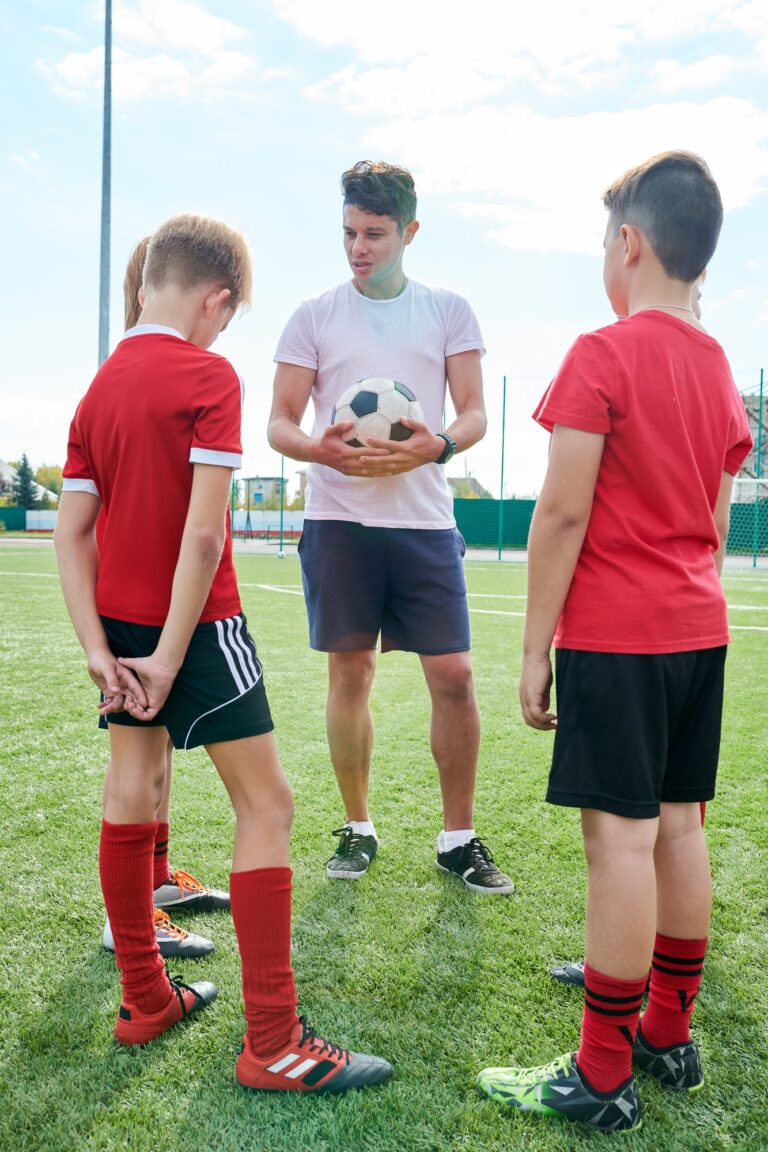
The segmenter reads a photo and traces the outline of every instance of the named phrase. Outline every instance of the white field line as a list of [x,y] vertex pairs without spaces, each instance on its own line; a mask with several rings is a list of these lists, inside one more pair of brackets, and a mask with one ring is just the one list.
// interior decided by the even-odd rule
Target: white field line
[[[303,591],[300,586],[279,586],[267,584],[242,582],[238,586],[246,588],[257,588],[268,591],[298,596],[303,596]],[[469,608],[470,612],[477,614],[484,614],[520,618],[524,618],[525,613],[521,612],[475,608]],[[59,576],[55,574],[36,572],[16,572],[0,571],[0,576],[19,576],[44,578],[57,580]],[[768,632],[768,627],[760,626],[730,625],[731,630]],[[751,611],[759,611],[768,610],[768,606],[728,605],[729,609]],[[484,596],[491,598],[525,599],[525,596],[518,596],[506,595],[497,597],[492,594],[485,594],[469,593],[473,596]]]
[[14,576],[33,577],[46,578],[58,580],[58,575],[56,574],[37,572],[11,571],[0,571],[0,576]]

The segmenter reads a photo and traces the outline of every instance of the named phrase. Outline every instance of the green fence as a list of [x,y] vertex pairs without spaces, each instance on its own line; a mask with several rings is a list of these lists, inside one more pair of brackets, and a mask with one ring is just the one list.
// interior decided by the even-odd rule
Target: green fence
[[26,529],[26,509],[14,506],[0,506],[0,519],[4,524],[6,530],[17,531]]
[[[454,509],[457,525],[469,547],[497,547],[499,543],[499,501],[488,499],[454,499]],[[508,549],[525,549],[535,502],[533,499],[510,499],[503,501],[501,537],[501,547]]]

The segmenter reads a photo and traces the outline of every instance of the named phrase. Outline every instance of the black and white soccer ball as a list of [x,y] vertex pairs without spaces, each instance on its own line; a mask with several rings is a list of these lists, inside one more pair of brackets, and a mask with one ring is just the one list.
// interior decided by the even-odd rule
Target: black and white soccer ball
[[423,422],[424,414],[420,404],[411,390],[403,384],[388,378],[374,377],[362,380],[346,389],[339,397],[333,410],[331,420],[332,425],[352,421],[354,427],[344,436],[345,442],[354,447],[363,447],[367,438],[400,441],[408,440],[414,432],[400,422],[403,417]]

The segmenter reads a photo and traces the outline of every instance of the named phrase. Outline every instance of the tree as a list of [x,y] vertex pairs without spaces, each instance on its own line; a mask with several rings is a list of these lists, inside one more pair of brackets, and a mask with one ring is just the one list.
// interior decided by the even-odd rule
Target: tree
[[38,484],[50,492],[54,493],[59,497],[62,487],[62,470],[60,466],[52,466],[43,464],[35,473],[35,479]]
[[33,472],[25,452],[19,461],[16,474],[13,480],[13,494],[16,505],[28,509],[36,508],[38,501]]

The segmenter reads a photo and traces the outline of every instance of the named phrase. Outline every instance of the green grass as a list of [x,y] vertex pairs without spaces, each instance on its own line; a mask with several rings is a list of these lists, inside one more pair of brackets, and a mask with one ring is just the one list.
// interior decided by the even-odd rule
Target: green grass
[[[307,649],[303,599],[258,585],[300,586],[297,560],[239,555],[244,605],[265,666],[282,758],[296,795],[294,960],[302,1008],[321,1031],[351,1046],[387,1055],[396,1067],[395,1079],[383,1089],[341,1098],[284,1098],[245,1094],[233,1082],[233,1066],[243,1029],[236,943],[229,915],[178,918],[217,941],[213,957],[174,965],[186,979],[215,978],[222,993],[211,1010],[142,1051],[118,1050],[111,1037],[119,996],[114,959],[100,948],[103,913],[96,869],[105,739],[95,728],[95,698],[60,598],[50,544],[0,544],[0,713],[3,814],[0,849],[0,1149],[81,1152],[114,1149],[215,1152],[359,1149],[363,1152],[487,1152],[605,1148],[604,1137],[540,1118],[504,1114],[472,1089],[474,1075],[485,1064],[541,1062],[577,1045],[581,997],[546,976],[550,963],[582,954],[584,873],[577,814],[542,803],[552,739],[522,726],[516,701],[522,618],[524,582],[524,567],[485,561],[467,565],[473,615],[475,669],[484,728],[475,824],[518,885],[510,899],[475,899],[433,867],[440,812],[435,770],[428,753],[428,699],[416,658],[396,653],[381,659],[373,700],[377,734],[371,804],[383,844],[371,875],[359,884],[328,883],[323,874],[341,812],[324,740],[325,660]],[[762,1093],[768,1061],[766,759],[766,632],[739,630],[733,633],[719,790],[707,816],[716,887],[711,950],[694,1023],[704,1049],[706,1085],[700,1096],[683,1100],[643,1078],[644,1130],[620,1139],[622,1149],[705,1152],[768,1149],[768,1125]],[[203,752],[177,755],[172,813],[172,862],[226,888],[233,823],[227,798]],[[768,576],[740,571],[725,577],[734,625],[768,627]]]

